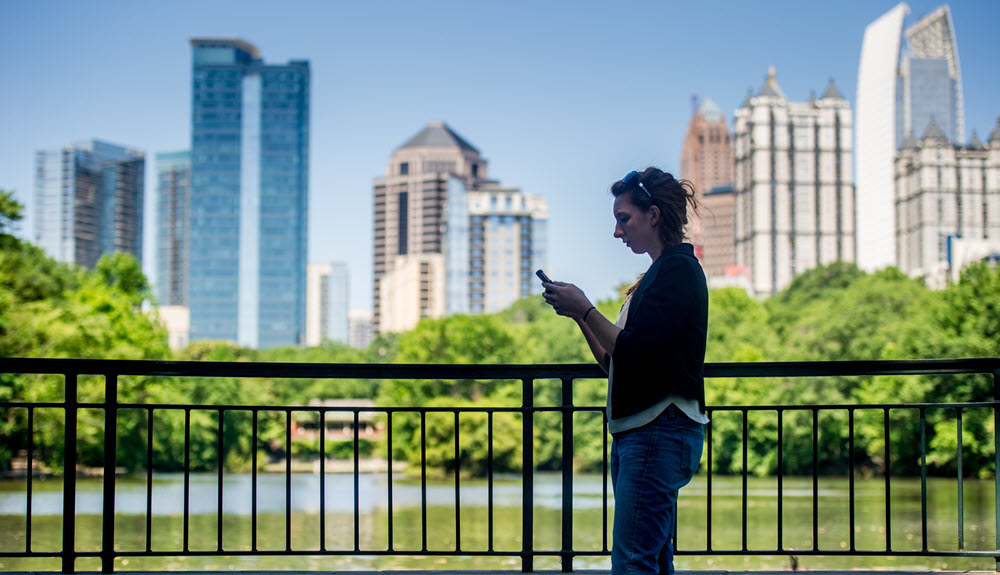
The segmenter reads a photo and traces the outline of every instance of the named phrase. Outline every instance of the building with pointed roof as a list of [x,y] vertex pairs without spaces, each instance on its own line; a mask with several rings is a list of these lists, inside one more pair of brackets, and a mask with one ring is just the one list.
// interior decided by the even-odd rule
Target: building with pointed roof
[[479,313],[500,311],[522,297],[541,291],[532,271],[545,265],[545,232],[548,216],[544,199],[513,188],[505,188],[488,178],[487,163],[478,150],[443,122],[431,122],[397,149],[386,164],[386,175],[374,180],[374,249],[373,328],[379,332],[398,332],[413,328],[423,317],[439,317],[453,313]]
[[900,270],[912,277],[923,278],[930,288],[943,288],[951,281],[957,281],[961,269],[970,263],[994,253],[1000,253],[1000,159],[1000,123],[986,146],[974,134],[965,146],[950,142],[933,118],[919,141],[910,135],[896,157],[894,181],[894,207],[896,258]]
[[773,295],[785,287],[799,274],[809,269],[836,261],[855,261],[852,126],[852,109],[831,82],[822,98],[801,102],[787,101],[772,68],[759,92],[734,113],[734,222],[736,266],[748,269],[752,294],[759,296]]
[[[731,192],[733,157],[731,136],[723,113],[711,98],[705,98],[700,103],[689,124],[683,145],[681,157],[681,177],[693,183],[701,215],[691,215],[690,235],[697,255],[709,278],[725,276],[727,268],[735,265],[735,247],[733,231],[734,200]],[[713,189],[718,189],[717,193],[711,193]]]

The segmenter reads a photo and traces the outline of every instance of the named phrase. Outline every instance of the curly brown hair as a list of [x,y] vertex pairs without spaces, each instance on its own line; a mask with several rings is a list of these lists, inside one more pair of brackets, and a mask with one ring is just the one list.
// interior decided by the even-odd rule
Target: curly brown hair
[[698,206],[693,185],[688,180],[678,180],[671,174],[654,167],[648,167],[639,174],[639,183],[626,183],[620,180],[611,185],[611,194],[616,198],[626,193],[630,194],[629,198],[635,206],[645,212],[655,205],[659,208],[661,215],[658,226],[660,237],[666,249],[683,242],[685,229],[688,223],[688,207],[694,214],[698,215]]

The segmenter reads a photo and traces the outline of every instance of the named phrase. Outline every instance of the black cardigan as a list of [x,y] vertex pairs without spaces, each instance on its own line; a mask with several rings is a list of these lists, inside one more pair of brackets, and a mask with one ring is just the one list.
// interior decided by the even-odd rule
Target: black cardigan
[[613,355],[614,367],[611,385],[613,420],[634,414],[654,405],[670,394],[697,400],[701,409],[705,410],[704,387],[704,361],[707,335],[708,295],[705,274],[694,255],[692,244],[683,243],[666,250],[652,264],[632,294],[625,326],[617,337]]

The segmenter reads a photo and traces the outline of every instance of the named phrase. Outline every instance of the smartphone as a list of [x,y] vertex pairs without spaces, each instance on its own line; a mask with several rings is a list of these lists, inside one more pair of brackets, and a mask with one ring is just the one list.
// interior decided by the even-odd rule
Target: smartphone
[[553,283],[551,279],[540,269],[536,271],[536,276],[544,283]]

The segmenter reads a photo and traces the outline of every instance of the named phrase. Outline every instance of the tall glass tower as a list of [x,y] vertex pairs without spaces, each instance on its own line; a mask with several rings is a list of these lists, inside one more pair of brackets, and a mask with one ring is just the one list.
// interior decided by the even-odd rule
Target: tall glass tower
[[857,261],[860,267],[870,271],[896,264],[896,223],[894,215],[894,159],[907,137],[922,138],[933,121],[950,143],[958,143],[964,140],[964,125],[961,78],[956,38],[949,7],[941,6],[904,31],[904,22],[910,7],[901,2],[866,27],[861,53],[857,89],[856,139],[857,175]]
[[310,74],[309,62],[296,60],[284,65],[265,65],[255,46],[241,40],[192,38],[193,54],[189,290],[191,341],[207,339],[230,340],[251,348],[298,344],[304,336],[307,235]]
[[36,154],[35,187],[35,240],[52,258],[92,268],[104,253],[128,252],[141,262],[142,253],[145,156],[142,152],[96,140],[87,140],[62,148],[39,150]]
[[155,205],[157,225],[154,290],[158,304],[162,306],[187,306],[189,240],[190,236],[190,221],[188,213],[190,198],[190,153],[186,151],[160,153],[156,155],[156,168],[157,193]]

